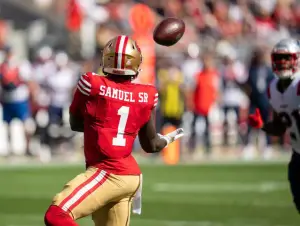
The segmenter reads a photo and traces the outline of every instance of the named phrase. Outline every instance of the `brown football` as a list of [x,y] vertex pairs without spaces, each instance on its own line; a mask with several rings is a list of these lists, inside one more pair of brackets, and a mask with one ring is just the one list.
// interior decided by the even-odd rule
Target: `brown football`
[[180,40],[183,35],[185,31],[185,25],[182,19],[170,17],[163,20],[157,25],[153,33],[153,38],[156,43],[165,46],[171,46],[175,44]]

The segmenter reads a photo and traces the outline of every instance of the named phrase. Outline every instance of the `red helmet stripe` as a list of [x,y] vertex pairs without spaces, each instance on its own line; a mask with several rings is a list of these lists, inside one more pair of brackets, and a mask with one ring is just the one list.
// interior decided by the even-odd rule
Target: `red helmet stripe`
[[117,53],[115,57],[115,62],[117,62],[116,67],[116,68],[121,69],[122,59],[123,58],[122,54],[124,43],[126,36],[118,36],[118,38],[116,48],[116,53]]
[[121,68],[124,69],[125,65],[125,53],[128,41],[128,37],[126,36],[125,35],[124,45],[123,46],[122,53]]
[[116,65],[114,65],[116,69],[118,66],[118,61],[119,51],[121,39],[122,36],[118,36],[117,39],[115,53],[115,59],[113,60],[115,60],[114,64]]

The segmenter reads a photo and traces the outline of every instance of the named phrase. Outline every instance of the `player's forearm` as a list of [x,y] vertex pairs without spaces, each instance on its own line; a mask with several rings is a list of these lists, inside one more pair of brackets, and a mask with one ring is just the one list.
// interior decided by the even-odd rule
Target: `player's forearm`
[[162,137],[157,134],[156,135],[153,139],[146,140],[140,139],[140,142],[141,146],[145,152],[150,153],[155,153],[160,152],[163,148],[167,146],[167,144],[168,144],[166,139]]
[[71,126],[71,130],[73,131],[80,132],[84,132],[84,128],[83,125],[78,125],[74,126],[75,125]]
[[270,121],[266,123],[265,123],[261,129],[267,133],[268,135],[273,136],[279,136],[279,137],[283,135],[284,135],[285,131],[286,131],[286,127],[279,123],[280,122],[274,121]]
[[153,149],[154,152],[159,152],[163,149],[168,145],[168,141],[167,140],[164,136],[159,136],[157,133],[156,136],[154,140],[152,141],[153,143],[154,148]]
[[70,121],[70,126],[72,131],[80,132],[84,132],[84,124],[82,123],[71,123]]
[[182,128],[176,129],[176,130],[165,135],[162,135],[156,132],[155,125],[155,109],[153,109],[149,120],[140,130],[138,136],[139,134],[139,138],[141,146],[145,152],[150,153],[155,153],[159,152],[169,144],[173,142],[177,139],[178,139],[184,135],[184,132]]
[[83,119],[81,119],[77,117],[73,116],[75,115],[70,114],[70,116],[69,120],[70,126],[72,131],[80,132],[84,132],[84,126]]

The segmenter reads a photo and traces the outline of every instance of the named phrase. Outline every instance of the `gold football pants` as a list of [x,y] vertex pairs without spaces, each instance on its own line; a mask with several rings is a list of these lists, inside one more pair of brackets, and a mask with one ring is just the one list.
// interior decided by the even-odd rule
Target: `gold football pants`
[[132,200],[140,184],[140,177],[136,175],[118,175],[110,174],[103,170],[92,167],[89,167],[85,172],[77,176],[65,185],[63,191],[57,194],[54,198],[52,204],[60,207],[64,210],[70,213],[74,220],[90,215],[92,215],[92,218],[96,226],[128,226],[129,224]]

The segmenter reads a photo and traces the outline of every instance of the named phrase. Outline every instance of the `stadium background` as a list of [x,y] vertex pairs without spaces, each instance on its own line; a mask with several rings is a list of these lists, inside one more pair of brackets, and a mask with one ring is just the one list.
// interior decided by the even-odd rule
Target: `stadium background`
[[[111,38],[120,34],[130,35],[138,41],[144,55],[143,70],[137,82],[154,83],[160,92],[160,101],[157,111],[157,128],[163,132],[173,126],[183,125],[187,135],[181,142],[173,145],[161,155],[147,155],[142,152],[137,141],[135,154],[142,167],[145,179],[143,199],[143,216],[133,216],[132,225],[153,225],[220,226],[227,225],[246,226],[255,225],[267,226],[298,225],[297,214],[293,207],[287,180],[286,167],[290,154],[289,140],[285,137],[268,139],[260,131],[248,130],[246,119],[248,111],[257,106],[255,99],[265,100],[270,66],[269,52],[273,45],[283,37],[299,37],[300,3],[292,0],[234,0],[230,1],[198,0],[138,0],[0,0],[0,56],[1,64],[7,60],[25,80],[21,85],[27,87],[28,95],[23,91],[17,95],[30,102],[30,120],[26,121],[25,131],[17,118],[8,123],[0,121],[0,172],[1,176],[0,197],[0,226],[42,226],[43,214],[53,195],[60,190],[64,183],[83,169],[82,158],[82,135],[73,133],[68,126],[68,108],[77,80],[82,72],[89,71],[101,72],[101,48]],[[181,17],[186,22],[186,33],[177,45],[171,47],[161,47],[152,42],[152,32],[155,25],[165,16]],[[5,90],[1,89],[2,110],[4,111]],[[207,79],[202,80],[204,68],[209,68]],[[80,221],[80,225],[91,225],[90,219]],[[258,91],[257,96],[250,96],[254,89]],[[1,68],[1,83],[5,76]],[[262,104],[268,108],[267,101]]]

